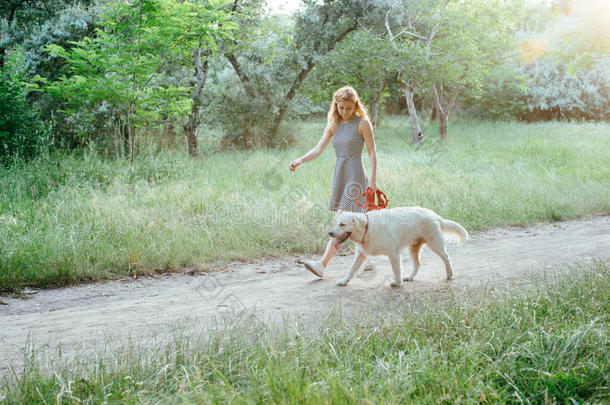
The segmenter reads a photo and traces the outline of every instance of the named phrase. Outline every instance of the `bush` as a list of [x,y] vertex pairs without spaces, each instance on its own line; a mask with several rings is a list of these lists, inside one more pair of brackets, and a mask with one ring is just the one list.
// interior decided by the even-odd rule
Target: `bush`
[[521,117],[529,112],[526,98],[527,94],[526,78],[518,64],[515,62],[508,62],[503,64],[496,66],[491,70],[484,87],[482,94],[477,98],[470,98],[466,100],[470,113],[479,118],[496,120],[499,119],[503,120],[516,117]]
[[26,87],[25,76],[20,57],[16,55],[9,59],[5,65],[0,68],[0,164],[7,166],[15,158],[31,159],[50,145],[50,138],[51,126],[44,123],[41,119],[38,112],[31,107],[26,98]]
[[245,98],[227,98],[222,113],[217,116],[224,131],[224,135],[221,142],[222,149],[253,149],[261,147],[266,148],[286,148],[293,144],[294,140],[291,134],[283,123],[280,123],[280,128],[277,134],[274,134],[274,117],[273,105],[268,104],[260,100],[255,100],[251,101]]
[[539,59],[532,63],[522,66],[512,63],[507,63],[497,66],[491,70],[482,94],[476,99],[466,99],[466,104],[469,105],[468,111],[475,116],[486,119],[501,119],[516,118],[527,121],[563,119],[603,121],[608,119],[610,111],[609,81],[610,73],[607,60],[601,60],[589,66],[576,70],[571,69],[563,63],[550,60]]
[[248,96],[242,86],[237,80],[232,70],[226,68],[217,78],[209,80],[210,98],[208,105],[207,112],[214,122],[222,128],[223,134],[221,145],[221,149],[239,149],[243,150],[259,148],[285,148],[293,144],[294,140],[293,136],[282,122],[278,132],[274,134],[274,125],[279,108],[276,102],[282,98],[277,94],[272,94],[270,82],[265,82],[264,78],[257,81],[257,92],[266,96],[254,97]]
[[527,100],[529,112],[523,117],[528,120],[549,119],[566,119],[607,120],[610,106],[609,90],[610,86],[610,70],[607,64],[608,60],[600,60],[588,69],[573,71],[562,63],[540,60],[524,68],[528,79],[529,90]]

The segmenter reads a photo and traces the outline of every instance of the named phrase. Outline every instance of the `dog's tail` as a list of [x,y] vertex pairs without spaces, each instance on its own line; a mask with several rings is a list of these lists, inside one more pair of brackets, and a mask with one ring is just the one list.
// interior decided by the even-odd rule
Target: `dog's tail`
[[460,245],[464,243],[469,239],[469,235],[465,228],[456,222],[450,220],[444,219],[439,217],[439,220],[442,232],[448,242],[449,241],[455,242]]

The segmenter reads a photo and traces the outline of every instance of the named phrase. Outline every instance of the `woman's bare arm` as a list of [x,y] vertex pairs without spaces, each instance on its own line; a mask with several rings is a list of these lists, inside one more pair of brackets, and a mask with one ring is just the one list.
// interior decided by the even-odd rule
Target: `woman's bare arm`
[[303,163],[313,160],[320,156],[320,155],[328,145],[331,139],[332,139],[333,133],[328,125],[324,131],[324,133],[316,146],[300,158],[295,160],[290,163],[289,167],[291,171],[294,171],[297,167]]

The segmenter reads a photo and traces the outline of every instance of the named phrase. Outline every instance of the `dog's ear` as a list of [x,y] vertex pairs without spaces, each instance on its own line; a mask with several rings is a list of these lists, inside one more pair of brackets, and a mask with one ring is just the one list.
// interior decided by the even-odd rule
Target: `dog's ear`
[[364,234],[365,229],[365,225],[363,219],[359,216],[354,215],[351,219],[354,225],[354,227],[360,234]]
[[333,219],[333,226],[334,226],[340,223],[341,218],[343,214],[342,214],[335,216]]

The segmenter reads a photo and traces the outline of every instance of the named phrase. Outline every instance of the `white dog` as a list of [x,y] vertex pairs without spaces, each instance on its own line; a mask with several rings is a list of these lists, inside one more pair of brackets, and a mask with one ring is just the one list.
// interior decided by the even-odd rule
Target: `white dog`
[[[444,219],[429,209],[418,207],[399,207],[401,208],[385,209],[363,213],[344,212],[338,216],[334,226],[328,235],[339,239],[341,243],[349,238],[356,243],[356,251],[355,258],[348,272],[343,279],[336,283],[340,286],[345,286],[352,278],[368,255],[387,255],[390,261],[394,275],[394,280],[391,285],[396,288],[401,285],[401,281],[412,281],[420,268],[419,255],[420,249],[424,243],[444,261],[447,279],[452,278],[453,272],[446,250],[446,238],[464,243],[469,237],[468,232],[460,225],[453,221]],[[410,275],[401,279],[401,251],[408,246],[414,266]]]

